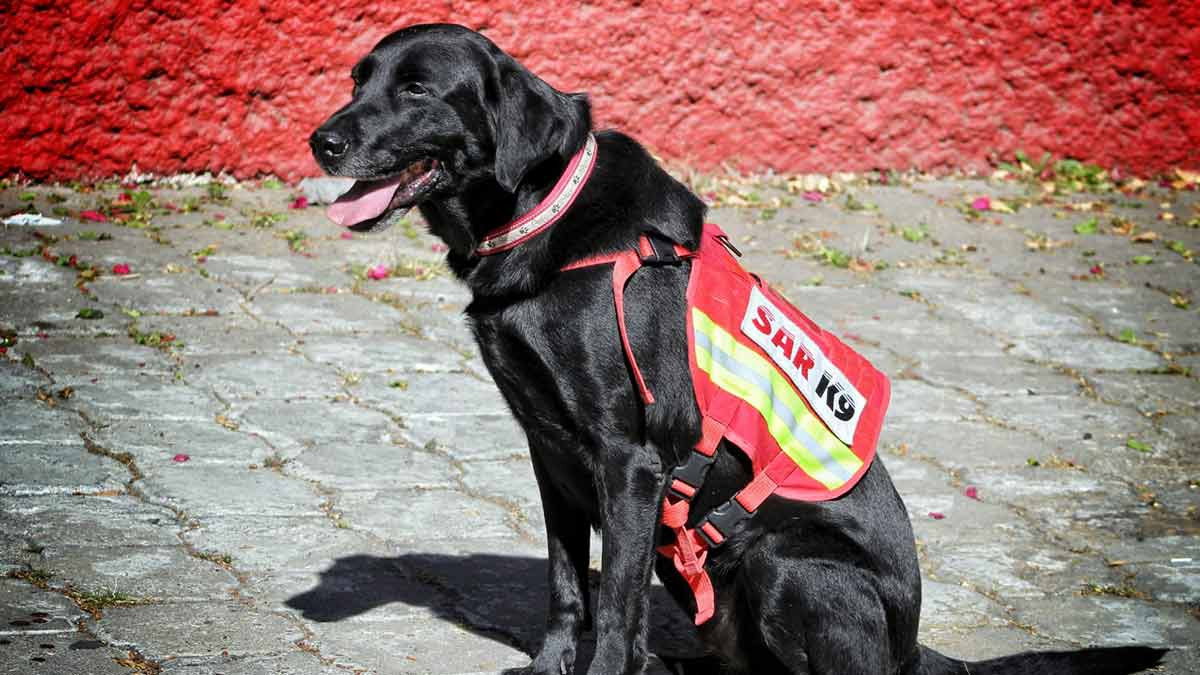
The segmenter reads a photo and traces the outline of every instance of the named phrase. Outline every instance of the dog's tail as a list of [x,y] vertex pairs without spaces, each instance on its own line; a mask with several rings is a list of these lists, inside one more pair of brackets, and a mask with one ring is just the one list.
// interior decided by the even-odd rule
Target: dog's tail
[[922,675],[1123,675],[1139,672],[1158,664],[1168,650],[1140,646],[1085,649],[1061,652],[1027,652],[976,662],[966,662],[950,658],[922,645],[920,667],[913,672]]

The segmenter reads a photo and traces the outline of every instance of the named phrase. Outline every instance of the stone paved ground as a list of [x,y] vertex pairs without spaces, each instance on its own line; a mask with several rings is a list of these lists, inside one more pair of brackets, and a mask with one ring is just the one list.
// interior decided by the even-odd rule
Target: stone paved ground
[[[150,188],[148,193],[9,185],[0,192],[0,216],[28,207],[71,215],[62,227],[8,227],[0,235],[0,576],[0,673],[169,673],[174,674],[489,673],[522,663],[539,638],[545,593],[541,513],[523,442],[478,357],[460,315],[467,296],[443,271],[437,244],[414,225],[374,237],[345,238],[314,209],[288,209],[296,191],[271,183],[264,186]],[[1023,649],[1145,643],[1177,647],[1164,673],[1200,673],[1200,415],[1200,268],[1188,259],[1200,246],[1198,193],[1151,186],[1131,195],[1079,193],[1028,199],[1022,183],[961,179],[893,181],[803,196],[804,185],[705,184],[701,189],[723,204],[711,216],[734,234],[749,267],[771,279],[804,310],[855,345],[893,377],[894,401],[880,451],[911,511],[925,575],[922,640],[957,657],[982,658]],[[688,624],[658,591],[653,647],[661,653],[687,652]],[[975,212],[964,205],[982,195],[1017,212]],[[393,274],[382,281],[366,278],[365,269],[383,263]],[[79,221],[80,211],[108,212],[108,222]]]

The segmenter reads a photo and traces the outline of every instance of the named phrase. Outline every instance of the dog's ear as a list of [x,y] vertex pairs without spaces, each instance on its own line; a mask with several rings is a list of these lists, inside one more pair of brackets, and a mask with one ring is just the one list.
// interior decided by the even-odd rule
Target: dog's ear
[[585,94],[564,94],[534,75],[505,54],[498,62],[498,83],[497,100],[491,114],[495,147],[495,176],[500,185],[510,192],[514,192],[528,171],[555,155],[568,158],[582,145],[591,127],[590,104]]

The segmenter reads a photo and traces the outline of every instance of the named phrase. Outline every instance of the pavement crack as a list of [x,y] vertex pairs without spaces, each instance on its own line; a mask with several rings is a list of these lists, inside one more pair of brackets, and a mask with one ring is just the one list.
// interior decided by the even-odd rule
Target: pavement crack
[[88,453],[107,457],[125,466],[131,477],[126,487],[133,493],[133,483],[142,479],[144,476],[129,452],[117,452],[101,445],[88,436],[87,432],[79,432]]
[[[86,612],[94,623],[103,616],[103,607],[93,595],[76,589],[69,581],[62,585],[51,584],[49,576],[31,568],[10,572],[5,577],[23,581],[43,591],[60,595],[68,599],[82,611]],[[135,672],[150,675],[156,675],[161,672],[162,666],[158,662],[147,659],[135,648],[116,644],[90,628],[86,618],[82,618],[72,623],[77,632],[100,644],[116,649],[123,649],[126,653],[125,658],[113,658],[117,663]],[[127,606],[133,604],[148,604],[152,599],[134,599],[119,604]]]
[[[508,525],[519,537],[530,543],[540,543],[527,528],[529,524],[520,505],[513,501],[497,495],[485,493],[472,488],[465,482],[466,466],[464,461],[454,456],[435,441],[429,441],[420,450],[446,461],[455,473],[453,479],[456,484],[455,491],[469,497],[495,505],[505,511],[510,521]],[[367,410],[379,413],[389,418],[403,430],[404,424],[401,418],[390,411],[353,399],[352,402]]]

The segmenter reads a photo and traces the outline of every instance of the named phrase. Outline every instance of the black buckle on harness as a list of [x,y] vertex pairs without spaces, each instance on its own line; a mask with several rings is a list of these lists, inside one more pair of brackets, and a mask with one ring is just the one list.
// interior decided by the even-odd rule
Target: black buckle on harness
[[655,232],[648,232],[644,235],[651,248],[651,254],[640,258],[642,263],[654,265],[663,264],[672,264],[677,263],[682,259],[676,252],[675,247],[675,243],[671,240]]
[[[696,530],[704,539],[710,548],[716,548],[731,536],[741,529],[744,524],[753,514],[745,509],[735,497],[714,509],[698,523]],[[706,524],[711,525],[722,538],[718,541],[714,541],[706,531]]]
[[[689,501],[702,486],[708,472],[715,460],[715,456],[706,455],[693,449],[684,461],[671,472],[671,483],[669,487],[670,493],[677,498]],[[689,495],[675,487],[675,481],[681,481],[694,491]]]

